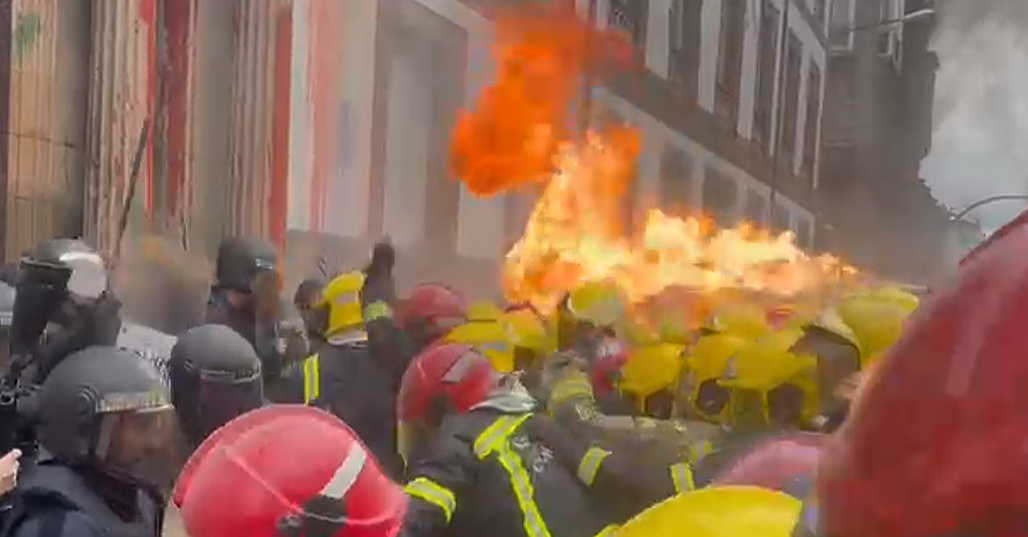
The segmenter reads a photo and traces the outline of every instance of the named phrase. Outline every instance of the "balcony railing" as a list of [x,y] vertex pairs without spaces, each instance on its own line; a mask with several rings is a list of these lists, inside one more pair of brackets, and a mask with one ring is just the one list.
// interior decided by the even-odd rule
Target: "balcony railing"
[[641,48],[645,46],[645,26],[648,4],[647,0],[611,0],[607,23],[610,28],[623,31],[629,35],[634,45]]

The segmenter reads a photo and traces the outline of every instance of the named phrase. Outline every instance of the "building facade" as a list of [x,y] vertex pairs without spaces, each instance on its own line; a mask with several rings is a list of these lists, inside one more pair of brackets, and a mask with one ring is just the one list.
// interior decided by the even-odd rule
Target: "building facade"
[[[12,0],[0,3],[0,84],[0,120],[8,122],[0,144],[0,221],[5,259],[12,259],[35,242],[57,234],[82,234],[107,251],[115,251],[123,209],[135,183],[129,236],[160,237],[158,249],[189,261],[174,263],[161,256],[157,266],[195,272],[189,280],[203,281],[220,238],[239,233],[267,235],[284,249],[292,281],[311,274],[319,263],[341,268],[363,265],[371,242],[388,235],[401,248],[400,284],[427,279],[443,279],[478,297],[496,294],[496,264],[520,233],[532,201],[521,194],[476,199],[448,174],[448,136],[459,109],[470,105],[492,75],[490,8],[516,0],[133,0],[85,3],[80,0]],[[630,33],[645,69],[595,86],[591,116],[616,117],[639,126],[644,138],[635,199],[708,212],[726,225],[748,220],[795,232],[803,246],[813,244],[821,117],[827,56],[827,2],[816,0],[575,0],[583,16]],[[140,271],[154,280],[160,271]]]
[[934,8],[934,0],[835,0],[831,18],[831,50],[825,112],[819,206],[823,219],[833,230],[825,243],[858,265],[900,278],[919,279],[932,272],[944,252],[948,214],[934,201],[919,174],[920,162],[931,149],[932,109],[937,58],[928,48],[935,16],[917,17],[901,23],[889,23],[911,13]]
[[579,0],[579,4],[595,9],[598,26],[619,26],[631,35],[646,69],[617,79],[595,90],[594,100],[619,119],[639,126],[644,134],[639,173],[640,200],[701,211],[716,218],[722,226],[748,221],[782,231],[794,231],[800,246],[812,248],[815,234],[814,197],[819,169],[821,125],[827,55],[827,2],[823,0],[649,0],[642,2],[615,0]]

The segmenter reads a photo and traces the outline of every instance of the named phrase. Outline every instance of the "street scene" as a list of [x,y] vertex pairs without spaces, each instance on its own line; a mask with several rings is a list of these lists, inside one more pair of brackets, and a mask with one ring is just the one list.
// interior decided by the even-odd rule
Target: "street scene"
[[0,0],[0,6],[0,221],[0,537],[170,536],[365,537],[921,537],[945,535],[1020,536],[1028,503],[1023,359],[1028,340],[1018,328],[1028,303],[1028,191],[1022,147],[1028,71],[1021,66],[1028,7],[1015,0],[347,0]]

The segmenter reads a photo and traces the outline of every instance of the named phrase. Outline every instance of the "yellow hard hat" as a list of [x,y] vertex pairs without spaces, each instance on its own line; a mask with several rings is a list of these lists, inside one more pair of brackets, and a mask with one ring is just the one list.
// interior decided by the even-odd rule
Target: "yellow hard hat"
[[746,343],[745,339],[729,334],[710,334],[700,337],[689,350],[685,360],[685,372],[681,377],[679,396],[685,398],[688,403],[687,412],[691,412],[704,419],[719,422],[727,417],[729,398],[728,390],[717,383],[725,371],[729,361]]
[[734,304],[720,309],[711,320],[708,328],[716,332],[728,333],[749,339],[754,339],[769,333],[771,329],[767,321],[765,312],[761,307],[750,304]]
[[630,520],[615,531],[612,537],[676,537],[683,534],[692,537],[790,537],[797,522],[803,505],[798,499],[781,492],[750,486],[725,486],[700,489],[675,496],[655,505]]
[[362,271],[352,271],[340,275],[331,280],[322,290],[319,299],[313,307],[327,311],[327,320],[325,328],[325,336],[330,336],[345,330],[361,327],[363,321],[360,300],[360,292],[364,284],[365,276]]
[[792,354],[789,350],[802,334],[801,330],[788,330],[771,333],[757,340],[749,342],[738,351],[727,364],[723,383],[728,386],[764,391],[771,389],[793,378],[802,371],[812,369],[816,364],[812,358],[803,359]]
[[918,307],[918,298],[911,293],[895,288],[880,288],[870,291],[851,295],[842,301],[837,308],[840,317],[852,331],[861,345],[862,353],[862,363],[867,364],[873,357],[881,354],[895,343],[900,338],[906,318]]
[[546,325],[543,320],[534,311],[524,309],[504,313],[500,319],[505,328],[508,340],[512,346],[525,348],[540,353],[548,352],[550,343]]
[[496,370],[501,373],[508,373],[514,370],[512,347],[507,339],[506,326],[498,322],[469,322],[458,326],[449,332],[445,338],[447,342],[471,345],[481,352],[491,363]]
[[567,304],[568,310],[577,320],[584,321],[600,326],[609,326],[615,324],[624,316],[628,302],[627,298],[623,292],[616,284],[606,281],[594,281],[585,283],[570,293]]
[[489,301],[479,301],[469,305],[467,309],[466,318],[470,321],[477,321],[492,322],[499,321],[504,312],[495,304]]
[[657,331],[651,328],[645,320],[637,319],[627,315],[617,326],[617,331],[620,337],[629,345],[635,347],[650,345],[659,342],[659,335]]
[[621,389],[635,396],[642,400],[658,392],[675,386],[682,368],[685,346],[679,345],[658,343],[636,349],[631,353],[627,362],[622,368]]
[[810,324],[825,331],[833,334],[852,344],[863,353],[863,348],[860,340],[849,325],[846,323],[835,306],[830,306],[820,312]]

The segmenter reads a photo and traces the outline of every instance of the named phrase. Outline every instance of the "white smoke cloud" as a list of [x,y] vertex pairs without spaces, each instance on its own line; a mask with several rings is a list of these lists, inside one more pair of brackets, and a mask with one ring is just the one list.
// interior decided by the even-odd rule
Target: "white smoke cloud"
[[[940,60],[935,96],[933,150],[922,164],[921,171],[936,198],[949,207],[959,208],[986,197],[1001,194],[1028,194],[1028,61],[1028,0],[940,0],[939,23],[933,39],[933,46]],[[969,216],[978,219],[985,229],[994,229],[1021,211],[1027,204],[1019,201],[994,203],[977,210]]]

